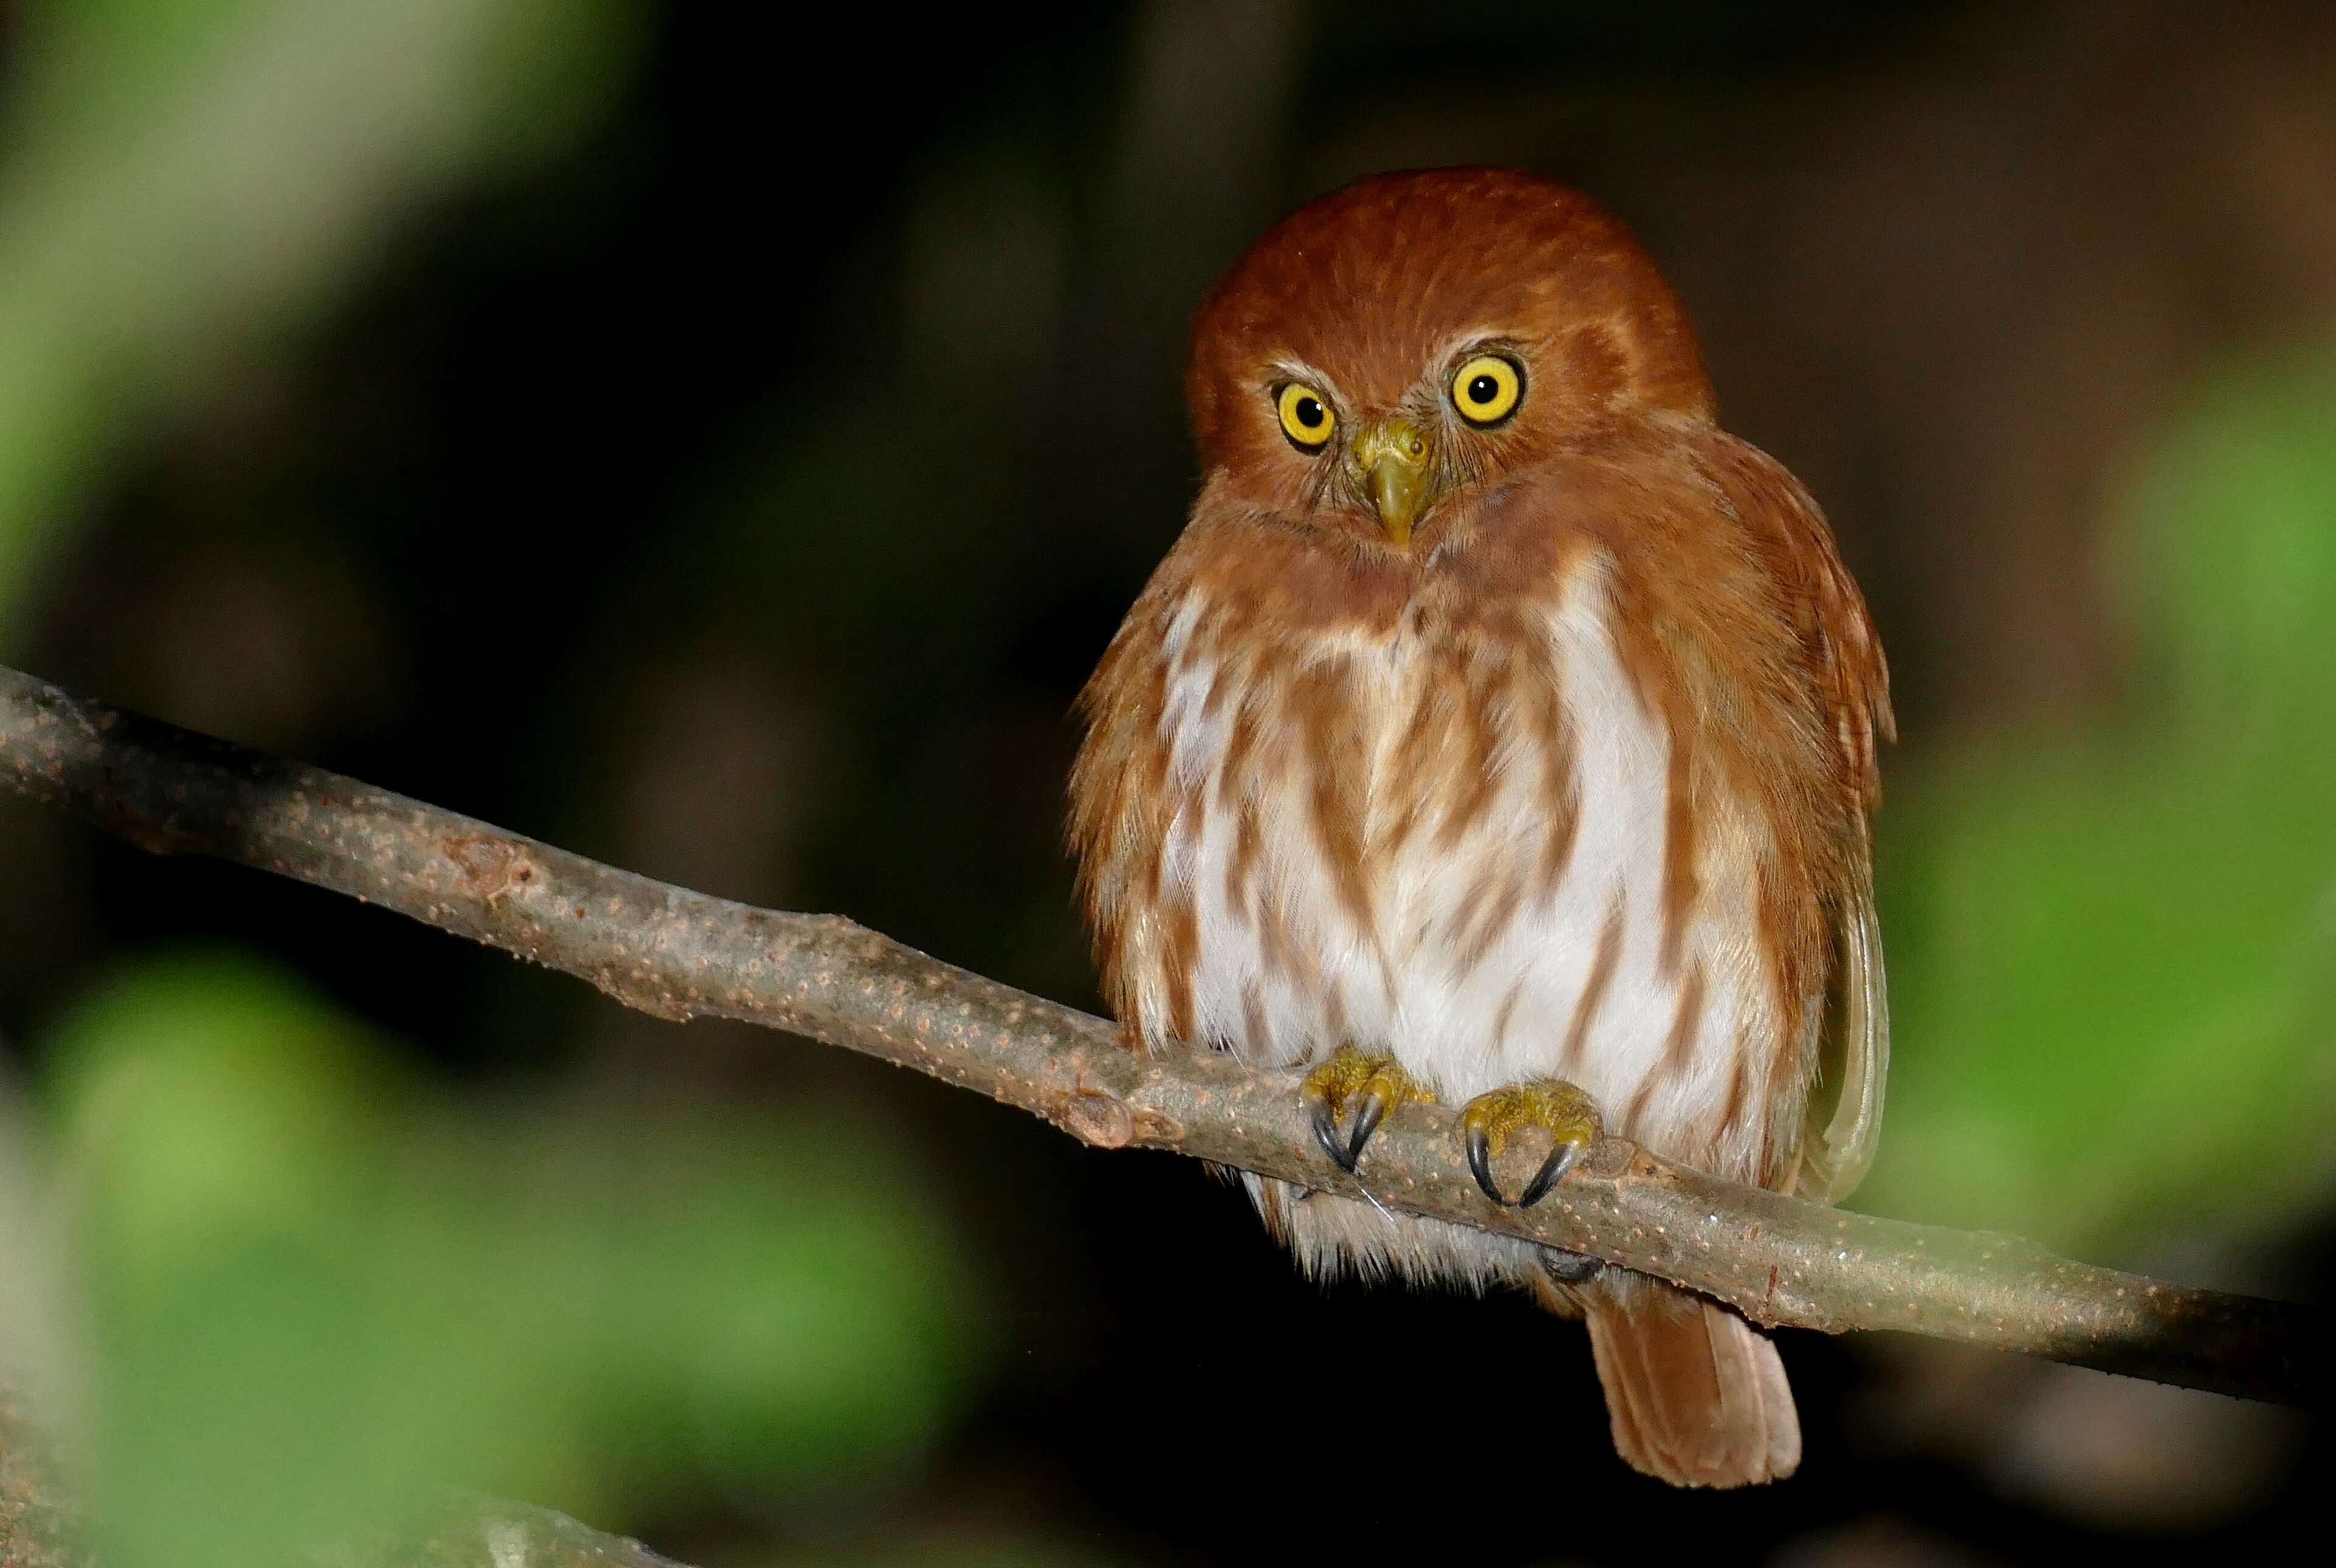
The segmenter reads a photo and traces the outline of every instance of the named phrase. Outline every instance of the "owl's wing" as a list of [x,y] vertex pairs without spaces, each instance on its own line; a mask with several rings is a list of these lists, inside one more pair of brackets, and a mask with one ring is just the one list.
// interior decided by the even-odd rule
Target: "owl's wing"
[[1878,1145],[1889,1052],[1889,1021],[1883,953],[1869,873],[1844,904],[1837,919],[1833,992],[1821,1039],[1819,1076],[1806,1115],[1796,1193],[1821,1202],[1837,1202],[1849,1195],[1864,1176]]
[[1837,553],[1830,529],[1812,497],[1780,464],[1748,445],[1723,436],[1711,465],[1732,508],[1757,538],[1786,586],[1805,649],[1817,679],[1852,810],[1851,850],[1834,912],[1835,962],[1819,1046],[1818,1077],[1806,1116],[1796,1192],[1820,1201],[1839,1201],[1854,1188],[1873,1159],[1881,1127],[1890,1032],[1883,952],[1874,902],[1869,824],[1881,799],[1876,743],[1894,737],[1886,663],[1861,595]]

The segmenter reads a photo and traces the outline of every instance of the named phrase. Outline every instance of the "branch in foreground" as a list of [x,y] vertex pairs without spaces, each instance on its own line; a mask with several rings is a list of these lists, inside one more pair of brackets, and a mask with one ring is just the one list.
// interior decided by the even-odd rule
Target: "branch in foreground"
[[1124,1050],[1112,1024],[929,958],[842,918],[766,911],[667,886],[335,774],[267,756],[95,704],[18,673],[0,671],[0,760],[23,794],[70,809],[154,852],[212,855],[332,889],[589,981],[623,1004],[670,1020],[715,1015],[788,1030],[916,1070],[1034,1112],[1094,1147],[1166,1149],[1329,1192],[1367,1195],[1385,1205],[1589,1254],[1718,1298],[1762,1326],[1906,1331],[2254,1399],[2321,1407],[2331,1396],[2329,1315],[2313,1309],[2172,1285],[2059,1258],[2028,1241],[1864,1216],[1712,1178],[1615,1139],[1600,1146],[1535,1209],[1497,1208],[1474,1185],[1443,1112],[1416,1105],[1394,1112],[1368,1150],[1358,1184],[1319,1157],[1290,1074],[1251,1071],[1216,1053],[1142,1058]]

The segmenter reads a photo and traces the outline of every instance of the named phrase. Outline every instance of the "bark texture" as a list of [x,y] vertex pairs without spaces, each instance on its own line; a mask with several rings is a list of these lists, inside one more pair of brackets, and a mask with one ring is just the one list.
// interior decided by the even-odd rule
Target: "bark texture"
[[1533,1210],[1495,1207],[1475,1185],[1445,1108],[1409,1105],[1390,1115],[1351,1179],[1321,1157],[1290,1074],[1251,1071],[1218,1054],[1134,1055],[1112,1023],[934,960],[839,916],[766,911],[653,881],[349,779],[109,709],[14,671],[0,671],[0,768],[23,794],[66,808],[153,852],[215,856],[345,894],[589,981],[621,1003],[670,1020],[717,1015],[783,1029],[906,1066],[1030,1111],[1095,1147],[1161,1149],[1594,1256],[1720,1300],[1762,1326],[1911,1331],[2247,1398],[2318,1407],[2330,1399],[2329,1315],[2314,1308],[2182,1287],[2060,1258],[2029,1241],[1861,1215],[1717,1179],[1610,1139]]

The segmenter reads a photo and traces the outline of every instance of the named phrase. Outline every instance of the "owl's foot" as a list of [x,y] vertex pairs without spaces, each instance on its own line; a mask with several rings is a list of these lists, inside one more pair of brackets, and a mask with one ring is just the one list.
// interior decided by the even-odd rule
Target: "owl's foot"
[[[1317,1138],[1329,1157],[1348,1174],[1354,1173],[1362,1150],[1389,1109],[1409,1101],[1434,1103],[1436,1096],[1403,1070],[1391,1057],[1369,1055],[1346,1045],[1307,1074],[1300,1088]],[[1351,1126],[1341,1130],[1350,1107],[1353,1112]]]
[[1596,1108],[1586,1094],[1573,1085],[1554,1079],[1535,1079],[1507,1086],[1475,1098],[1463,1109],[1461,1124],[1468,1164],[1480,1187],[1497,1204],[1509,1205],[1492,1173],[1492,1159],[1503,1150],[1511,1135],[1529,1126],[1546,1129],[1554,1140],[1551,1151],[1517,1198],[1514,1206],[1528,1207],[1540,1201],[1603,1134]]

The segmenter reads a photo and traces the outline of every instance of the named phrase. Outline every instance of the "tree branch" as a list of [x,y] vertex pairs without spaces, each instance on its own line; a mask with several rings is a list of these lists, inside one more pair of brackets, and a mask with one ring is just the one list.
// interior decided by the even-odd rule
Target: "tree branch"
[[2330,1400],[2329,1316],[2314,1309],[2166,1284],[2063,1259],[2017,1237],[1952,1231],[1850,1213],[1714,1179],[1616,1139],[1601,1144],[1533,1210],[1495,1207],[1474,1185],[1444,1112],[1417,1105],[1395,1111],[1368,1148],[1358,1184],[1320,1157],[1289,1074],[1251,1071],[1220,1053],[1144,1058],[1127,1051],[1111,1023],[938,962],[840,917],[766,911],[669,886],[350,779],[105,708],[17,673],[0,671],[0,757],[20,792],[77,813],[151,851],[214,856],[327,887],[589,981],[621,1003],[667,1019],[721,1016],[791,1031],[914,1069],[1035,1113],[1093,1147],[1166,1149],[1329,1192],[1368,1195],[1384,1205],[1585,1253],[1717,1297],[1765,1326],[1905,1331],[2254,1399],[2319,1407]]

